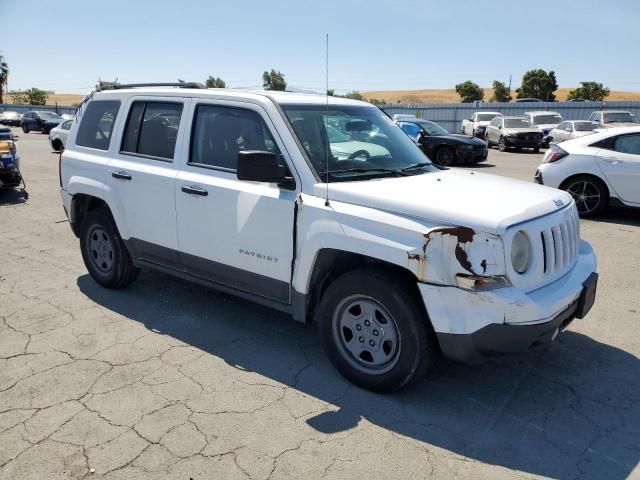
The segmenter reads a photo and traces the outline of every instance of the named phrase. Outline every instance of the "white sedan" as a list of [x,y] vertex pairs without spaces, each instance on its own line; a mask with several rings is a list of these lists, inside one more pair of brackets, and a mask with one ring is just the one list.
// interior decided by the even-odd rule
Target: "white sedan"
[[596,122],[585,120],[572,120],[568,121],[565,121],[559,124],[559,125],[549,132],[549,138],[551,143],[560,143],[564,141],[594,133],[599,126],[600,125]]
[[542,162],[535,175],[535,180],[539,183],[567,191],[574,197],[579,213],[585,216],[601,213],[609,204],[636,207],[640,207],[640,127],[625,127],[605,131],[567,141],[559,145],[552,145],[545,155]]
[[54,151],[58,152],[64,150],[67,143],[69,134],[73,121],[73,119],[64,121],[50,131],[49,136],[49,140]]

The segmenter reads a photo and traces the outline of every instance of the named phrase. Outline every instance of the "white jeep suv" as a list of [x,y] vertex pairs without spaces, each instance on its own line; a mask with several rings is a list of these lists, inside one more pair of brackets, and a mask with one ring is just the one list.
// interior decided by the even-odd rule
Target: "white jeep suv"
[[[107,288],[123,288],[133,281],[142,267],[159,270],[290,313],[299,322],[317,322],[322,341],[334,366],[352,382],[375,391],[397,390],[422,374],[440,354],[470,363],[497,354],[529,351],[548,343],[575,318],[583,318],[594,302],[597,279],[595,255],[590,245],[580,239],[579,220],[571,195],[555,189],[471,171],[445,170],[435,167],[391,119],[369,103],[339,98],[278,92],[188,88],[181,86],[126,86],[90,95],[80,107],[60,163],[61,198],[90,276]],[[345,137],[361,146],[347,155],[336,155],[336,142]],[[327,130],[341,132],[333,141]]]

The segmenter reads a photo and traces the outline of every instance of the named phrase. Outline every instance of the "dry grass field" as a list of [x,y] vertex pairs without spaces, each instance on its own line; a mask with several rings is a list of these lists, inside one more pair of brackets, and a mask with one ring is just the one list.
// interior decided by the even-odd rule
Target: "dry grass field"
[[[361,92],[366,99],[380,99],[392,104],[401,103],[457,103],[461,100],[454,89],[422,89],[420,90],[384,91],[375,91]],[[47,99],[47,105],[52,105],[67,106],[76,105],[80,103],[84,97],[83,95],[71,94],[50,94]],[[640,101],[640,92],[612,91],[606,100],[613,101],[633,100]],[[557,99],[561,101],[566,99],[567,95],[572,88],[560,88],[556,93]],[[492,96],[493,92],[492,88],[485,88],[485,100],[487,100]],[[5,103],[13,103],[13,96],[9,94],[5,94]],[[512,95],[515,97],[515,91]]]
[[[422,90],[386,91],[374,91],[362,92],[363,96],[368,99],[379,99],[391,104],[400,103],[456,103],[460,102],[460,98],[454,89],[424,89]],[[633,100],[640,100],[640,92],[634,92],[612,91],[606,99],[610,101]],[[561,101],[566,100],[568,93],[574,88],[560,88],[556,93],[557,100]],[[493,95],[493,89],[489,88],[485,88],[485,100],[487,100]],[[515,88],[512,94],[515,98]]]

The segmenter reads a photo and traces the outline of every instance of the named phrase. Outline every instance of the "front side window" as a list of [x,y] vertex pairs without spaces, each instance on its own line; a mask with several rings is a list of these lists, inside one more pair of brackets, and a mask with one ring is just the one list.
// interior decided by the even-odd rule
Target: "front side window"
[[61,125],[61,129],[65,130],[69,130],[71,127],[73,121],[71,120],[70,120],[63,122]]
[[632,134],[618,137],[615,141],[614,148],[617,151],[623,153],[635,155],[640,155],[640,135],[636,134]]
[[80,124],[76,138],[76,145],[103,150],[108,150],[115,120],[120,107],[120,101],[112,101],[94,100],[86,106],[80,120]]
[[197,105],[192,131],[189,164],[212,167],[236,171],[238,152],[245,150],[251,150],[268,151],[280,156],[280,151],[274,139],[261,116],[253,110],[209,105]]
[[[317,175],[325,182],[364,180],[384,176],[398,176],[436,171],[428,159],[403,130],[381,111],[377,108],[370,106],[342,105],[310,105],[284,104],[282,107],[298,140]],[[340,132],[339,142],[332,141],[336,136],[330,132],[332,128]]]
[[122,153],[130,153],[167,160],[173,160],[175,151],[178,129],[183,107],[181,103],[135,101],[132,105],[128,117],[121,149]]

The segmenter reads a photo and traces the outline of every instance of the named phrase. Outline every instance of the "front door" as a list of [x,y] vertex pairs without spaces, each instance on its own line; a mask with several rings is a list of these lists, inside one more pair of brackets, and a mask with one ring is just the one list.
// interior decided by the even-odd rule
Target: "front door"
[[615,191],[625,202],[631,203],[640,204],[640,134],[636,133],[633,134],[621,135],[612,140],[611,150],[604,148],[598,151],[597,156],[597,161],[600,168]]
[[190,123],[191,139],[184,142],[184,156],[187,160],[175,180],[176,209],[178,220],[178,236],[182,261],[191,275],[223,285],[285,303],[290,303],[291,262],[293,257],[294,215],[296,191],[281,188],[276,184],[237,180],[236,171],[237,154],[241,150],[261,150],[277,153],[285,164],[282,145],[274,128],[265,111],[256,104],[238,102],[221,104],[203,100],[193,105]]

